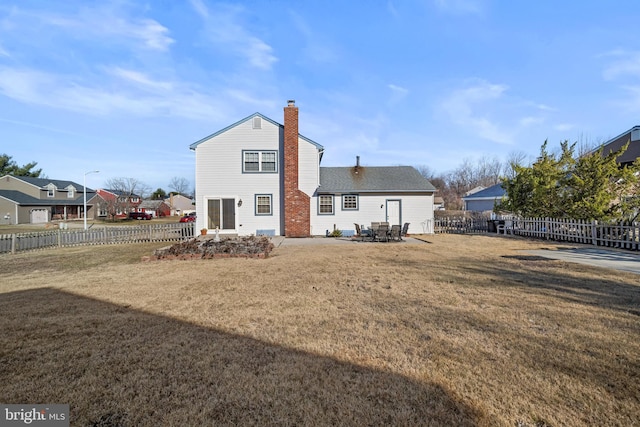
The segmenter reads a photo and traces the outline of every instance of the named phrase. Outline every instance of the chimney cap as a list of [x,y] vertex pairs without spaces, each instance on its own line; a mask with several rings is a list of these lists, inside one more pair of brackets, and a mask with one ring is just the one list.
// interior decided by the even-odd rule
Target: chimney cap
[[288,106],[295,106],[295,100],[291,99],[292,100],[288,100]]

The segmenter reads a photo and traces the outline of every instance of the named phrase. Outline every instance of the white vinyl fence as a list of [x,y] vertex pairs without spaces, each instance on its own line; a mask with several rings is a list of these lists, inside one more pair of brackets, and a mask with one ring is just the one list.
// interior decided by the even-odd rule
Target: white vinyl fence
[[616,223],[600,223],[596,221],[586,221],[566,219],[538,218],[522,218],[513,220],[513,233],[520,236],[541,238],[551,240],[591,244],[595,246],[612,247],[633,250],[640,250],[640,223],[629,223],[622,222]]
[[19,251],[24,251],[44,248],[89,245],[118,244],[124,243],[178,241],[189,239],[195,236],[195,223],[175,223],[173,224],[156,224],[129,226],[92,228],[88,230],[56,230],[37,232],[10,234],[0,234],[0,253],[15,253]]
[[[442,218],[435,221],[435,233],[477,234],[482,233],[496,233],[495,226],[499,223],[505,225],[507,233],[527,237],[558,241],[562,241],[633,250],[640,250],[640,223],[634,222],[603,223],[596,221],[585,221],[569,219],[537,218],[516,218],[506,217],[500,220],[453,218]],[[493,227],[489,224],[493,223]]]

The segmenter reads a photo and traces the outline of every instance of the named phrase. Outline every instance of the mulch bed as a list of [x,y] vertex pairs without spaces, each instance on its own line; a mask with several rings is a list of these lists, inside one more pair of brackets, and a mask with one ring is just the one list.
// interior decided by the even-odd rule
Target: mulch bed
[[153,256],[142,257],[142,261],[167,260],[211,259],[220,258],[267,258],[274,247],[269,238],[264,236],[247,236],[249,237],[231,238],[223,238],[218,241],[211,238],[196,238],[154,251]]

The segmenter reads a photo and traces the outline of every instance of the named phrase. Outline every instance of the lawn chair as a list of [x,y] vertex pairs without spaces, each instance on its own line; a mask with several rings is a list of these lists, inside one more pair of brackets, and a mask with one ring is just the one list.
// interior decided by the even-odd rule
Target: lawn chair
[[375,240],[378,241],[383,241],[388,242],[389,238],[389,227],[388,225],[380,224],[376,230],[375,231]]
[[509,234],[509,232],[512,236],[514,234],[513,229],[513,221],[511,220],[506,220],[505,219],[504,224],[499,224],[497,225],[496,230],[497,234],[500,234],[501,232],[505,235]]
[[356,231],[356,239],[362,240],[362,241],[366,240],[369,236],[369,231],[364,228],[364,226],[362,226],[356,223],[354,223]]
[[392,240],[396,241],[400,241],[402,240],[401,235],[401,226],[399,225],[393,225],[390,230],[389,237]]
[[408,223],[404,223],[404,224],[401,231],[401,237],[406,237],[410,223],[406,222]]

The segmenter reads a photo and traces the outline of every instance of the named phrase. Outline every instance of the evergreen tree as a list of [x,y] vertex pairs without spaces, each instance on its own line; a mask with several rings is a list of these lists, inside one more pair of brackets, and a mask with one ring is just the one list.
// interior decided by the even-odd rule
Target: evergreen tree
[[512,177],[504,179],[502,185],[506,191],[506,199],[496,205],[496,210],[509,211],[524,217],[541,217],[568,218],[588,220],[603,220],[628,218],[636,214],[640,208],[640,161],[631,166],[620,167],[615,160],[627,149],[628,144],[617,151],[603,155],[602,150],[598,150],[576,157],[574,153],[575,143],[570,145],[567,141],[561,143],[561,150],[559,154],[550,154],[547,150],[547,140],[542,146],[540,155],[535,163],[527,167],[515,165]]
[[8,175],[19,176],[36,177],[40,177],[43,169],[32,170],[37,164],[37,162],[31,162],[26,164],[20,167],[16,162],[12,160],[12,157],[6,154],[0,154],[0,176]]

